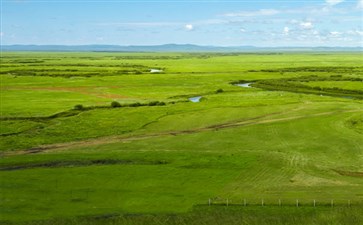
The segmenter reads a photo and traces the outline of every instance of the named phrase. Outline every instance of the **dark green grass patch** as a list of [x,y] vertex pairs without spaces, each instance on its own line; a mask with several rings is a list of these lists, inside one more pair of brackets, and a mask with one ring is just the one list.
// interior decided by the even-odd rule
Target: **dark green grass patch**
[[147,161],[134,161],[130,160],[112,159],[96,159],[92,160],[66,160],[50,161],[42,163],[35,163],[17,164],[13,164],[10,166],[0,166],[0,171],[6,171],[21,170],[25,169],[42,168],[50,168],[67,167],[90,166],[98,165],[102,165],[129,164],[154,165],[166,164],[168,162],[162,161],[149,162]]
[[290,92],[311,94],[324,95],[343,97],[350,98],[363,99],[363,90],[357,89],[344,89],[336,87],[329,87],[311,86],[304,84],[308,82],[325,81],[337,81],[335,82],[343,81],[347,81],[362,82],[363,79],[358,77],[347,77],[339,76],[321,77],[314,75],[310,75],[312,76],[307,76],[291,78],[274,79],[253,81],[248,82],[253,82],[252,86],[264,89],[271,90],[290,91]]

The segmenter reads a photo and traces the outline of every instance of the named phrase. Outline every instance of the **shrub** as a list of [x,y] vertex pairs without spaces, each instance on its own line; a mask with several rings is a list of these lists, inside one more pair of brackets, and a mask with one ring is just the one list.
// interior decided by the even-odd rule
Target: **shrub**
[[77,110],[84,110],[84,106],[80,104],[78,104],[74,106],[74,109]]
[[220,89],[216,90],[217,95],[219,93],[221,93],[225,91],[223,89]]
[[121,107],[122,106],[119,102],[115,101],[112,101],[111,103],[111,107],[114,108]]
[[158,102],[157,106],[158,105],[159,106],[163,106],[167,104],[164,102]]
[[151,101],[153,102],[149,102],[148,105],[149,106],[155,106],[159,104],[159,101]]
[[137,102],[135,103],[129,104],[130,107],[138,107],[142,105],[141,103]]
[[161,106],[166,105],[165,102],[155,101],[151,101],[153,102],[150,102],[146,105],[151,106]]

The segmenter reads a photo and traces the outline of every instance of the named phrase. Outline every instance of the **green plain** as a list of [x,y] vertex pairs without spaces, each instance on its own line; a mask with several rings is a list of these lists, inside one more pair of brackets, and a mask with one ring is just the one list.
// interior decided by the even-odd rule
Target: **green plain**
[[[2,52],[0,73],[1,82],[0,183],[0,222],[12,224],[214,224],[359,224],[363,224],[363,114],[362,86],[363,66],[362,53],[283,53],[279,54],[215,53],[100,53]],[[284,82],[288,78],[298,78],[290,85],[301,84],[322,89],[309,94],[300,86],[299,92],[287,87],[290,83],[272,90],[257,87],[260,81]],[[256,83],[256,87],[247,88],[234,85],[237,81]],[[203,96],[198,103],[189,102],[188,97]],[[111,107],[111,101],[118,101],[123,107]],[[163,73],[149,73],[153,68],[163,70]],[[73,109],[75,105],[83,105],[83,109]],[[149,104],[156,101],[166,103],[158,105]],[[243,208],[244,198],[250,205]],[[313,200],[317,202],[318,207],[312,208]],[[313,79],[309,82],[297,80],[301,79]],[[277,206],[281,200],[283,210]],[[231,206],[226,208],[227,198]],[[295,207],[297,199],[301,207]],[[213,205],[208,207],[209,198]]]

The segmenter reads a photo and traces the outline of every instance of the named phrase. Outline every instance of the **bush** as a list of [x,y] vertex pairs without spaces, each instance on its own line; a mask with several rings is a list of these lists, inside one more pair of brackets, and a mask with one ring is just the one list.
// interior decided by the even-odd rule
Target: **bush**
[[84,110],[84,106],[80,104],[78,104],[74,106],[74,109],[77,110]]
[[220,89],[216,90],[217,95],[219,93],[221,93],[225,91],[223,89]]
[[111,107],[114,108],[121,107],[122,106],[119,102],[115,101],[112,101],[111,103]]
[[134,103],[128,105],[131,107],[137,107],[142,106],[142,104],[138,102]]
[[161,106],[163,106],[167,104],[164,102],[160,102],[156,105]]
[[149,102],[148,105],[149,106],[155,106],[159,104],[159,101],[151,101],[153,102]]
[[166,105],[165,102],[153,101],[151,102],[150,103],[149,101],[148,106],[161,106]]

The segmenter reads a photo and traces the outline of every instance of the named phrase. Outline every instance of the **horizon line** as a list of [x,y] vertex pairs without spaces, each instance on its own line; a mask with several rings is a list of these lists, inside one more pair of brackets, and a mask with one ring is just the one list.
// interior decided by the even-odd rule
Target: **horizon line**
[[264,48],[363,48],[363,46],[323,46],[325,45],[317,46],[267,46],[245,45],[233,45],[229,46],[217,45],[203,45],[186,43],[182,44],[172,43],[164,43],[166,44],[145,45],[131,45],[109,44],[0,44],[0,46],[65,46],[69,47],[84,46],[108,46],[129,47],[153,47],[169,45],[183,46],[188,45],[192,46],[205,47],[217,47],[224,48],[243,47]]

